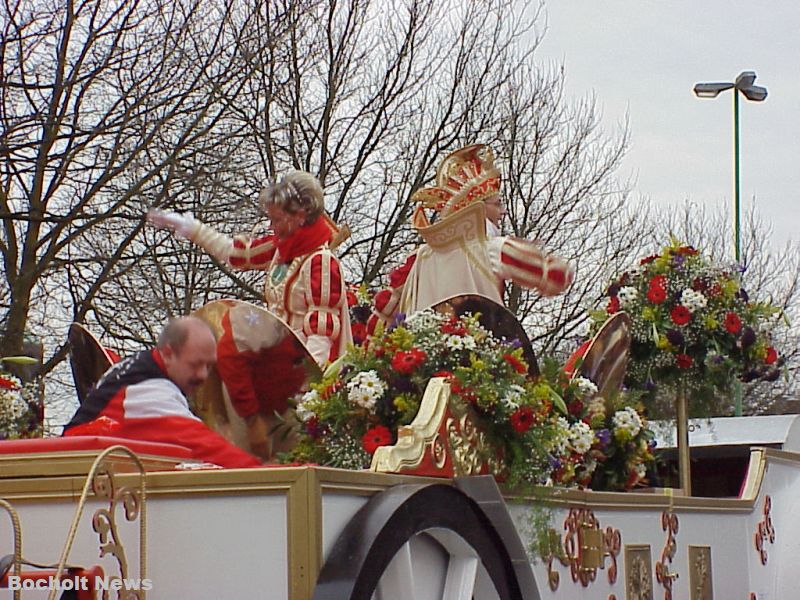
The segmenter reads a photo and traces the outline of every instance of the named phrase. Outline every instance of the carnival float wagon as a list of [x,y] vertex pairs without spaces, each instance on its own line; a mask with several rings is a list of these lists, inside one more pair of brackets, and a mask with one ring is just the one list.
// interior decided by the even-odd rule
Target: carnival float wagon
[[[793,569],[800,543],[796,499],[800,494],[800,460],[794,419],[766,427],[765,447],[753,448],[737,494],[719,498],[691,496],[681,489],[653,488],[618,493],[550,487],[509,488],[499,456],[474,412],[457,401],[447,377],[429,379],[414,420],[398,430],[396,443],[376,448],[369,468],[357,470],[293,464],[250,469],[222,469],[192,461],[186,447],[96,436],[0,441],[1,583],[7,598],[256,598],[297,600],[548,599],[793,599],[800,591]],[[572,374],[593,380],[601,390],[616,387],[625,370],[631,323],[622,313],[594,336]],[[79,398],[113,360],[88,332],[76,325],[70,332],[73,371]],[[226,400],[223,386],[212,378],[196,399],[196,410],[212,428],[246,448],[241,426]],[[210,305],[198,312],[215,328],[230,309],[255,311],[253,323],[270,331],[276,346],[298,348],[288,328],[277,327],[274,316],[257,307],[227,301]],[[445,314],[473,313],[477,301],[487,329],[501,335],[521,335],[499,306],[493,309],[475,297],[448,301],[439,309]],[[301,356],[295,368],[316,378],[321,375]],[[547,507],[546,527],[536,520],[534,506]]]

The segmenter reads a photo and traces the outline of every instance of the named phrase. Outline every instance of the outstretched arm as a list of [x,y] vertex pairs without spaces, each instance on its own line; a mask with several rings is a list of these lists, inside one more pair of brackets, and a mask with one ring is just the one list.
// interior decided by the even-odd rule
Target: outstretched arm
[[243,236],[238,236],[233,239],[219,232],[189,215],[162,211],[155,209],[150,209],[146,215],[147,221],[157,227],[173,231],[177,236],[188,240],[202,248],[212,256],[223,262],[230,264],[233,268],[244,270],[252,269],[259,270],[267,268],[275,252],[274,237],[270,235],[258,238],[251,238]]
[[518,238],[508,237],[506,238],[496,238],[490,242],[490,258],[493,270],[504,280],[510,280],[523,287],[536,289],[544,296],[552,296],[561,293],[570,286],[574,278],[574,268],[564,259],[556,255],[547,253],[539,246],[532,242]]

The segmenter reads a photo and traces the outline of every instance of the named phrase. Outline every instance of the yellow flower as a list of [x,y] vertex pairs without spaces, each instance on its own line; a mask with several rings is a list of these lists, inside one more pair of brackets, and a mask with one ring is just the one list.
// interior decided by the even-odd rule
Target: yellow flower
[[672,350],[672,346],[664,334],[660,334],[658,340],[657,347],[661,350],[667,351]]
[[656,315],[655,310],[651,307],[648,306],[643,308],[642,313],[642,318],[643,320],[652,322],[656,320]]
[[713,331],[717,329],[720,323],[711,315],[706,315],[703,321],[703,325],[705,329],[709,331]]
[[545,401],[550,399],[550,386],[546,383],[539,383],[534,386],[533,393],[535,399],[539,401]]

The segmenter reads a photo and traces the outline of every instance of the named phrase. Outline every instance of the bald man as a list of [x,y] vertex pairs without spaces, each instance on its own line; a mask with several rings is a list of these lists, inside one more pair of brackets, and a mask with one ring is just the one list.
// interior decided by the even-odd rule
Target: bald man
[[216,341],[213,333],[205,322],[195,317],[181,317],[170,321],[160,335],[155,350],[142,351],[115,364],[106,372],[64,429],[64,436],[98,434],[98,419],[112,423],[109,435],[130,439],[183,445],[191,449],[194,458],[221,466],[234,468],[260,466],[261,462],[207,427],[189,408],[187,397],[205,381],[216,361]]

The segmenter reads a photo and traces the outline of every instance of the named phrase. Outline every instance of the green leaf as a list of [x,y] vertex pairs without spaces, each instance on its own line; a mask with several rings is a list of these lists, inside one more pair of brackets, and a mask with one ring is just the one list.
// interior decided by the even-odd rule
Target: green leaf
[[6,357],[0,358],[0,361],[7,362],[24,365],[29,365],[38,364],[39,360],[35,358],[27,356],[12,356],[10,357]]
[[550,398],[556,407],[562,414],[567,415],[568,413],[567,407],[562,397],[554,390],[551,387],[549,391]]

